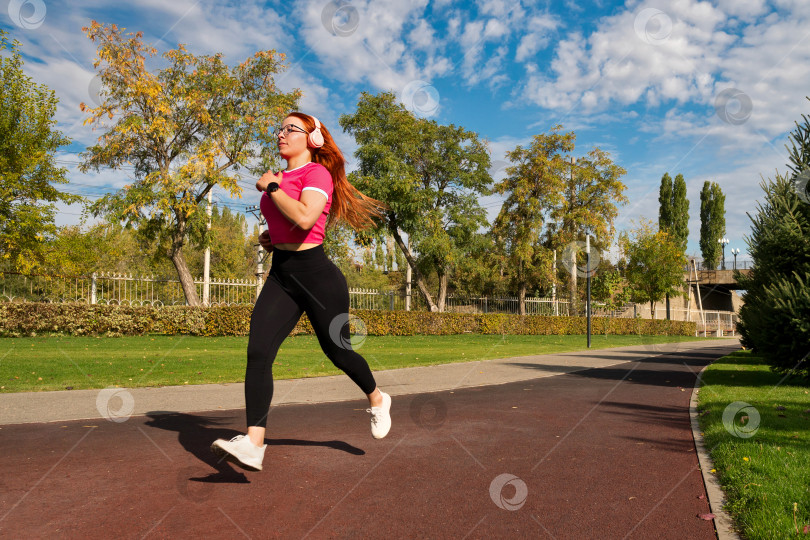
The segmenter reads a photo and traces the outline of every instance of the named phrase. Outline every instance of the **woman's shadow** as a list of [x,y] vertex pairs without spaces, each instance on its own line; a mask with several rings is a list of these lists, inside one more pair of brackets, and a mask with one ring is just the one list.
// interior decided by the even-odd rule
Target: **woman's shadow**
[[[234,469],[230,463],[212,453],[210,447],[214,440],[220,438],[228,440],[241,432],[222,426],[233,422],[228,418],[224,418],[167,411],[153,411],[146,414],[150,419],[144,425],[178,433],[178,440],[184,449],[217,471],[207,475],[187,478],[191,481],[210,483],[250,483],[241,471]],[[267,446],[309,446],[326,447],[356,455],[364,455],[365,451],[343,441],[314,441],[294,439],[264,439]],[[202,472],[202,469],[191,467],[188,472]]]

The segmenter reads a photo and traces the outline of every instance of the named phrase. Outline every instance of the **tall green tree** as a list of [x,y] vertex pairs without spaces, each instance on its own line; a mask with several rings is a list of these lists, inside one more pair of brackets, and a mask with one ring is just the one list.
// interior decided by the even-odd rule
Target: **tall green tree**
[[[355,113],[340,117],[340,125],[356,139],[358,148],[355,154],[359,162],[359,170],[351,174],[350,180],[364,193],[387,204],[389,208],[376,233],[391,233],[411,268],[419,291],[431,311],[444,311],[450,276],[456,266],[466,255],[466,248],[486,223],[486,214],[479,202],[480,197],[490,193],[489,156],[486,146],[476,134],[454,125],[441,125],[436,122],[417,118],[398,102],[394,94],[384,92],[377,95],[362,93]],[[432,294],[424,276],[426,272],[436,272],[439,290]],[[404,243],[403,232],[409,236],[411,249]]]
[[701,220],[700,241],[700,247],[703,258],[704,268],[715,270],[721,257],[722,248],[718,241],[722,238],[726,231],[725,226],[725,210],[724,206],[725,196],[717,183],[706,181],[700,195],[701,206],[700,215]]
[[659,193],[659,230],[668,232],[685,253],[687,247],[688,237],[689,203],[686,192],[686,184],[682,174],[678,174],[673,182],[669,174],[665,173],[662,178]]
[[546,217],[563,203],[566,178],[570,169],[567,156],[574,148],[574,132],[561,133],[562,126],[557,125],[547,134],[536,135],[528,148],[518,147],[505,155],[513,165],[506,169],[507,176],[494,186],[494,192],[507,196],[490,232],[497,241],[494,248],[501,252],[508,272],[511,289],[517,291],[519,302],[519,313],[524,316],[526,291],[530,287],[545,287],[552,279],[551,251],[540,243],[540,239]]
[[[686,184],[682,175],[678,173],[673,184],[670,175],[666,172],[662,178],[659,194],[659,230],[667,232],[685,254],[688,240],[688,217],[689,202],[686,196]],[[666,295],[666,307],[667,319],[670,319],[670,296]]]
[[0,256],[6,267],[22,271],[29,271],[44,261],[46,240],[56,234],[54,202],[70,203],[80,201],[80,197],[59,191],[54,184],[67,184],[66,169],[56,165],[56,152],[71,141],[57,130],[54,118],[58,101],[53,91],[24,74],[22,58],[17,40],[9,40],[6,32],[0,29]]
[[188,53],[183,45],[163,54],[167,66],[154,72],[147,70],[146,61],[158,51],[142,43],[142,33],[125,34],[115,25],[105,26],[94,21],[84,30],[93,42],[98,43],[98,57],[95,63],[101,77],[103,103],[95,108],[81,106],[90,116],[84,123],[106,128],[96,145],[90,146],[83,155],[82,171],[134,166],[135,182],[118,192],[99,199],[90,209],[93,213],[132,224],[168,240],[167,254],[178,273],[188,305],[201,304],[184,253],[192,220],[206,220],[202,202],[214,186],[219,186],[233,196],[242,194],[237,182],[240,169],[245,168],[253,174],[263,173],[275,164],[276,153],[272,130],[296,105],[301,92],[282,93],[275,85],[274,76],[284,69],[283,56],[272,50],[260,51],[231,69],[220,54],[196,56]]
[[659,220],[658,218],[659,230],[667,231],[671,229],[673,220],[673,190],[672,179],[668,173],[664,173],[661,179],[659,190]]
[[682,174],[677,174],[675,178],[673,186],[672,205],[672,219],[669,231],[671,235],[685,253],[687,249],[689,230],[688,226],[689,220],[689,208],[690,204],[687,195],[687,189],[685,180]]
[[746,290],[745,301],[740,311],[739,329],[742,343],[764,357],[775,371],[790,374],[799,374],[810,380],[810,280],[810,205],[804,197],[797,193],[796,188],[806,189],[805,185],[794,185],[797,175],[810,171],[810,119],[802,114],[802,120],[790,134],[789,163],[790,175],[779,175],[761,184],[765,193],[764,202],[758,203],[756,216],[749,216],[752,221],[751,236],[746,238],[753,264],[750,274],[736,276],[739,283]]
[[681,293],[684,284],[683,269],[687,259],[677,242],[667,231],[656,231],[651,222],[643,222],[635,229],[622,235],[620,239],[620,246],[627,261],[625,276],[630,286],[631,300],[638,302],[650,302],[651,316],[655,318],[655,303],[667,297]]

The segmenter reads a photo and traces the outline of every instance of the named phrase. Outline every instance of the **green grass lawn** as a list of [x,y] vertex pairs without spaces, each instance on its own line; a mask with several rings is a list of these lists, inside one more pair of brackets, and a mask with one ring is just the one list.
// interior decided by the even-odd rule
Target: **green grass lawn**
[[810,383],[795,379],[786,379],[772,372],[762,359],[746,351],[740,351],[716,361],[704,373],[699,398],[700,425],[715,465],[715,472],[728,498],[727,508],[740,531],[746,539],[810,538],[804,535],[805,525],[810,532]]
[[[58,336],[29,338],[0,338],[0,392],[10,392],[100,388],[111,386],[135,387],[234,382],[242,382],[244,375],[247,337],[146,336],[111,338]],[[586,348],[586,336],[533,336],[465,334],[441,336],[368,336],[358,349],[374,370],[379,370],[579,350]],[[284,342],[274,365],[274,377],[279,379],[330,375],[340,373],[322,353],[314,336],[290,337]],[[653,346],[660,343],[701,339],[681,336],[601,336],[592,336],[592,348],[602,348],[635,345]]]

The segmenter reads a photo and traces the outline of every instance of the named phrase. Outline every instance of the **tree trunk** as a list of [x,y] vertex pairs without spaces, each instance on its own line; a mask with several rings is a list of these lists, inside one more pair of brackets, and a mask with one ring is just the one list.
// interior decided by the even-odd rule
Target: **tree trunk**
[[655,320],[655,302],[653,301],[651,301],[651,319]]
[[446,308],[446,300],[448,284],[448,276],[446,272],[442,269],[438,271],[439,277],[439,284],[438,303],[437,307],[439,312],[444,312]]
[[185,221],[179,221],[172,236],[172,243],[170,257],[177,271],[180,282],[183,289],[187,305],[192,306],[200,306],[201,303],[197,294],[196,288],[182,252],[182,248],[185,242]]
[[519,315],[523,316],[526,315],[526,303],[525,298],[526,296],[527,286],[525,282],[520,284],[519,291]]
[[431,312],[440,311],[434,302],[425,284],[423,277],[416,266],[416,262],[399,233],[394,220],[389,217],[391,225],[391,232],[400,249],[404,255],[409,266],[412,270],[416,283],[418,289],[425,300]]

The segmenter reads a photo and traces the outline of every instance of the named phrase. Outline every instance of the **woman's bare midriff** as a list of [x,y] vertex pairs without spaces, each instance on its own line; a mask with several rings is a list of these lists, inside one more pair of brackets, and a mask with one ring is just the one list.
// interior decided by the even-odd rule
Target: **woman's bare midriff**
[[288,251],[301,251],[309,249],[316,247],[321,244],[315,243],[280,243],[278,244],[274,244],[272,248]]

